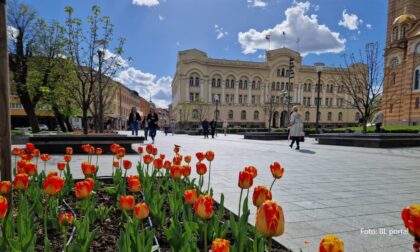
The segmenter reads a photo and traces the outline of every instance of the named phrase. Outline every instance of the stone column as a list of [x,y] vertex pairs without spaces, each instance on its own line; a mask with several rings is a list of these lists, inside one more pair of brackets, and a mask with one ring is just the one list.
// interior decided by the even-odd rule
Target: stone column
[[186,92],[185,90],[186,95],[185,100],[186,102],[190,102],[190,90],[189,79],[187,78],[185,82],[185,88]]
[[252,83],[248,83],[248,102],[247,100],[248,105],[251,105],[252,99],[251,100],[252,92]]
[[239,82],[237,81],[235,81],[235,93],[234,102],[236,106],[239,102]]
[[315,84],[311,84],[311,103],[315,106],[316,106],[315,97],[315,91],[317,84],[313,85]]
[[224,81],[222,81],[221,85],[222,91],[221,96],[220,100],[221,98],[220,102],[222,105],[225,104],[225,94],[226,82]]
[[212,103],[212,85],[211,80],[208,80],[208,102],[211,103]]
[[292,102],[296,103],[300,102],[299,97],[299,84],[295,84],[293,85],[294,87],[294,100]]
[[333,102],[332,104],[335,108],[337,105],[337,87],[334,87],[333,90]]
[[260,90],[260,104],[263,105],[264,105],[264,101],[265,89],[265,84],[261,83]]
[[205,101],[204,90],[204,84],[205,80],[200,79],[200,100],[204,102]]
[[[324,100],[324,105],[327,105],[325,104],[326,100],[326,86],[324,85],[322,85],[322,89],[321,92],[322,90],[322,95],[323,99],[320,100]],[[322,105],[322,104],[323,103],[319,104]]]

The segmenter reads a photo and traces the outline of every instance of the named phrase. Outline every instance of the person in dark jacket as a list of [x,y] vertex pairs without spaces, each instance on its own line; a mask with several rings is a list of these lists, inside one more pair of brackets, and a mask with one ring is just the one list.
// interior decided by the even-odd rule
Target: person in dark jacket
[[156,136],[156,132],[158,125],[157,125],[159,118],[158,120],[158,116],[154,109],[151,109],[148,115],[147,116],[147,120],[149,131],[149,135],[152,139],[152,143],[154,144],[155,136]]
[[216,121],[214,119],[210,122],[210,126],[211,134],[212,138],[214,138],[216,129]]
[[204,138],[208,138],[209,132],[209,121],[208,123],[207,119],[204,119],[203,123],[202,121],[202,126],[204,137]]
[[130,112],[129,118],[128,125],[129,123],[132,133],[133,136],[134,134],[137,136],[138,136],[138,131],[139,123],[141,120],[140,114],[137,111],[135,107],[132,107],[131,114]]

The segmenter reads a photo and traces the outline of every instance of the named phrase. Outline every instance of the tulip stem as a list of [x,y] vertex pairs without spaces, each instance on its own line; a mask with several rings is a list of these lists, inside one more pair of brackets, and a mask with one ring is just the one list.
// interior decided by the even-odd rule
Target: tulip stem
[[268,244],[268,252],[271,252],[272,250],[272,237],[269,237]]
[[258,252],[258,241],[257,243],[258,236],[258,232],[255,228],[255,234],[253,244],[253,250],[254,252]]
[[63,251],[66,252],[67,250],[67,235],[66,228],[64,227],[62,227],[63,237],[63,242],[64,240],[63,245]]
[[205,219],[204,224],[204,251],[207,251],[208,246],[207,245],[207,222]]
[[274,184],[276,180],[276,179],[275,177],[270,187],[270,191],[271,191]]
[[209,163],[209,169],[208,182],[207,193],[211,192],[210,191],[210,187],[211,173],[211,160]]
[[241,206],[242,198],[243,190],[241,187],[240,197],[239,202],[238,215],[238,219],[240,219],[241,211]]

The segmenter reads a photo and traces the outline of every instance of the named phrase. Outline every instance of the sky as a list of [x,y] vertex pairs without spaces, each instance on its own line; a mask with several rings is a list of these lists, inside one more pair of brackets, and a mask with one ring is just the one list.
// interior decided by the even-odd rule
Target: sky
[[[121,37],[126,39],[123,60],[131,58],[115,78],[147,99],[151,98],[158,107],[165,107],[171,103],[171,84],[175,71],[178,51],[196,48],[207,53],[209,57],[216,58],[252,61],[264,61],[265,50],[286,47],[298,51],[304,56],[303,63],[309,66],[316,62],[323,62],[327,65],[337,65],[343,62],[342,54],[357,53],[368,42],[378,42],[382,48],[385,42],[387,1],[381,0],[211,0],[20,0],[38,11],[38,16],[48,20],[54,19],[64,22],[65,17],[64,6],[72,6],[75,10],[75,16],[81,18],[85,23],[93,5],[100,5],[103,16],[109,16],[114,24],[114,41]],[[270,44],[265,38],[270,33]]]

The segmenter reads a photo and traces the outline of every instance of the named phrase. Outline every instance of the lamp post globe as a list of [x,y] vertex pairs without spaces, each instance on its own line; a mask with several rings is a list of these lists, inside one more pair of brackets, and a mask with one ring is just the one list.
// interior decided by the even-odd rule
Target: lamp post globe
[[315,63],[314,66],[316,71],[318,75],[317,92],[316,112],[316,131],[318,134],[320,133],[319,128],[320,114],[319,110],[320,104],[320,98],[321,80],[321,75],[325,65],[324,63]]

